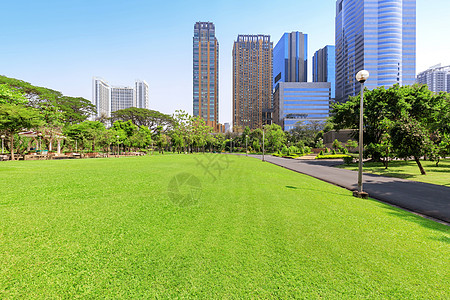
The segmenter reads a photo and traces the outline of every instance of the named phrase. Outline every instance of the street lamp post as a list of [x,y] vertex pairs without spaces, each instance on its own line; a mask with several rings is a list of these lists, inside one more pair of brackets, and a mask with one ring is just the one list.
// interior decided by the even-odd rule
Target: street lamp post
[[361,84],[360,101],[360,111],[359,134],[359,157],[358,180],[358,191],[354,192],[354,196],[361,198],[367,198],[368,194],[363,191],[363,182],[362,178],[363,162],[363,103],[364,85],[365,81],[369,78],[369,72],[365,70],[362,70],[357,73],[356,78]]
[[246,156],[248,156],[248,135],[246,135]]
[[2,142],[2,154],[4,154],[4,143],[5,135],[3,135],[1,136]]
[[119,136],[118,135],[116,136],[117,140],[117,151],[118,155],[120,155],[119,144]]
[[265,129],[263,124],[263,136],[262,147],[263,145],[262,150],[263,150],[262,155],[262,160],[264,163],[265,159],[265,146],[264,142],[265,138]]

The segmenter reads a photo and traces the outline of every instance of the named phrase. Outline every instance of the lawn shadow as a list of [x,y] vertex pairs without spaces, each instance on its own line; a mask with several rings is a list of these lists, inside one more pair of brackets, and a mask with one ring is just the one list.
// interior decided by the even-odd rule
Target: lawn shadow
[[[374,170],[374,172],[371,172],[369,173],[376,174],[383,176],[393,177],[403,179],[407,179],[414,178],[418,175],[405,174],[405,173],[390,171],[380,171]],[[367,172],[366,170],[365,172]]]
[[446,225],[430,219],[428,219],[420,215],[417,215],[409,211],[404,210],[399,207],[392,206],[388,203],[381,202],[375,199],[371,199],[369,200],[374,201],[380,204],[383,204],[382,208],[386,209],[388,214],[398,217],[407,221],[415,223],[425,228],[433,230],[439,231],[440,235],[441,233],[445,234],[439,237],[434,236],[428,238],[432,239],[442,241],[446,243],[450,243],[450,238],[448,235],[450,232],[450,226]]
[[[292,186],[285,186],[286,188],[296,190],[314,191],[323,193],[325,191],[318,189],[314,189],[304,188]],[[349,194],[347,193],[343,193],[329,192],[328,190],[327,194],[332,194],[342,196],[349,196]]]

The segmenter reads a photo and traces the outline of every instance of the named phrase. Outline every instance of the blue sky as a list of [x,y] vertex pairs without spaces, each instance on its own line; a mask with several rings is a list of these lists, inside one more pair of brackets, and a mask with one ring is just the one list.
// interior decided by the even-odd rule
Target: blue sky
[[[150,108],[172,114],[177,108],[192,113],[192,44],[193,26],[196,21],[213,21],[216,26],[216,33],[220,46],[220,82],[219,95],[220,109],[219,118],[222,123],[231,121],[232,62],[231,55],[233,43],[238,34],[270,34],[275,45],[284,32],[301,31],[308,34],[309,42],[308,53],[310,65],[315,51],[329,44],[334,44],[334,30],[335,0],[314,0],[258,1],[252,0],[200,1],[87,0],[2,1],[0,24],[0,74],[24,80],[36,85],[52,88],[71,96],[81,96],[91,100],[92,88],[92,76],[99,76],[116,85],[132,85],[135,79],[147,80],[150,87]],[[417,72],[421,71],[432,65],[439,63],[450,65],[450,39],[445,35],[449,27],[450,0],[417,0]],[[311,66],[309,67],[309,81],[311,78]]]

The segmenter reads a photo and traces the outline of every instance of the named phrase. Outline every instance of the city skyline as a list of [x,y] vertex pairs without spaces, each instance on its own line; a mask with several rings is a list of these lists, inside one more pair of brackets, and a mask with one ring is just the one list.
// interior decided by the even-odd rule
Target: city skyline
[[[312,78],[311,73],[312,53],[326,45],[334,45],[335,0],[327,0],[319,3],[308,1],[286,1],[280,7],[271,2],[250,1],[239,4],[243,10],[236,11],[237,0],[200,6],[194,10],[189,2],[176,1],[169,3],[150,4],[143,1],[131,1],[125,5],[116,1],[83,1],[62,4],[56,1],[4,3],[2,8],[7,12],[0,22],[3,28],[9,28],[2,34],[4,47],[0,50],[0,74],[58,90],[69,96],[80,96],[91,100],[91,79],[93,75],[100,74],[113,84],[133,81],[136,77],[147,78],[150,88],[151,108],[166,113],[172,113],[177,109],[182,109],[192,114],[192,24],[198,21],[211,21],[217,26],[216,35],[221,42],[220,57],[220,123],[231,122],[232,90],[231,51],[234,39],[239,34],[269,34],[273,41],[278,41],[284,32],[299,31],[309,33],[308,78]],[[450,5],[448,1],[429,1],[417,0],[417,73],[439,63],[450,65],[450,58],[445,54],[450,48],[450,42],[442,38],[441,34],[449,22],[444,16]],[[173,47],[156,47],[169,41],[178,41]],[[169,76],[176,65],[180,66],[175,77]],[[249,9],[258,12],[251,17],[244,12]],[[285,9],[289,7],[298,7],[303,9]],[[175,39],[167,31],[177,35]],[[109,63],[112,59],[114,66]]]

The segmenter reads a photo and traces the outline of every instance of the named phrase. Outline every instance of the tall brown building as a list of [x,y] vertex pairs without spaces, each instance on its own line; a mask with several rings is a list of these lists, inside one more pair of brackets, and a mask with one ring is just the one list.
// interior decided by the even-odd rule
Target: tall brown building
[[220,131],[219,116],[218,88],[219,62],[219,44],[215,34],[215,27],[213,23],[209,22],[197,22],[194,26],[193,49],[193,115],[201,117],[209,126],[213,127],[215,131]]
[[272,99],[272,58],[273,44],[270,40],[270,35],[238,35],[237,41],[234,42],[233,53],[233,131],[243,130],[248,125],[250,129],[261,128],[263,124],[271,123]]

